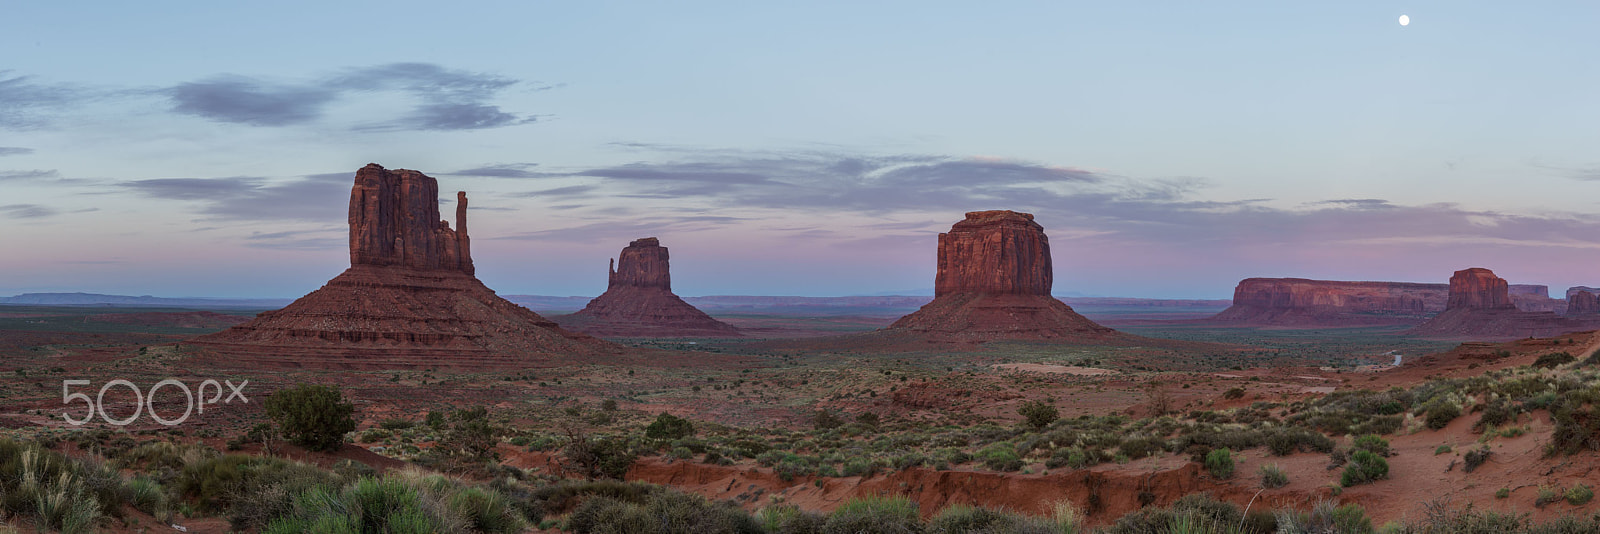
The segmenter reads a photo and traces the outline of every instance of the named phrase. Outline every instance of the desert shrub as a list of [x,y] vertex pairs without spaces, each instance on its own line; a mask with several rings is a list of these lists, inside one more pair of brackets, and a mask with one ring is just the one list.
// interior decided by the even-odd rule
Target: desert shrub
[[1031,516],[986,508],[958,504],[947,507],[930,519],[926,528],[929,534],[1057,534],[1067,531],[1062,525],[1051,519]]
[[1282,428],[1269,433],[1266,438],[1267,446],[1272,453],[1279,456],[1286,456],[1299,452],[1317,452],[1326,453],[1332,451],[1335,445],[1332,439],[1318,432],[1310,430],[1297,428]]
[[1055,449],[1045,463],[1047,468],[1054,469],[1062,467],[1066,467],[1072,469],[1082,469],[1088,467],[1093,464],[1090,457],[1084,450],[1073,447],[1063,447]]
[[426,414],[424,421],[424,424],[435,429],[441,428],[447,423],[447,417],[443,412],[431,411]]
[[1219,500],[1202,493],[1185,495],[1166,508],[1146,508],[1125,515],[1103,531],[1108,534],[1151,534],[1233,532],[1241,522],[1242,514],[1235,505]]
[[920,521],[916,504],[904,496],[888,497],[869,496],[856,498],[847,501],[831,513],[825,522],[820,532],[824,534],[855,534],[868,532],[878,534],[916,534],[922,532],[922,525]]
[[1575,454],[1579,452],[1600,450],[1600,419],[1593,404],[1600,393],[1592,390],[1576,390],[1563,393],[1550,403],[1549,410],[1555,425],[1546,452],[1547,457],[1558,453]]
[[1390,449],[1388,441],[1376,435],[1362,435],[1354,439],[1351,446],[1352,450],[1365,450],[1384,457],[1390,456]]
[[523,514],[513,506],[506,496],[495,490],[473,487],[467,487],[454,492],[445,502],[449,510],[455,515],[465,521],[466,525],[475,532],[494,533],[506,533],[521,532],[524,528]]
[[126,502],[134,508],[164,521],[170,518],[170,503],[165,489],[159,482],[144,476],[136,476],[125,481],[123,488]]
[[1560,501],[1564,499],[1564,493],[1561,488],[1555,486],[1541,485],[1538,490],[1538,494],[1535,503],[1536,507],[1540,507]]
[[[1309,512],[1301,512],[1290,509],[1279,510],[1276,514],[1276,522],[1277,532],[1289,534],[1333,533],[1344,534],[1370,534],[1374,532],[1371,520],[1367,517],[1363,508],[1354,504],[1339,506],[1333,501],[1318,501]],[[1448,532],[1466,532],[1454,530],[1428,531],[1442,534]],[[1487,533],[1499,531],[1471,531]]]
[[1288,476],[1282,468],[1276,465],[1263,465],[1258,469],[1262,480],[1262,487],[1270,489],[1283,487],[1289,484],[1290,481]]
[[302,384],[295,387],[276,391],[269,396],[265,404],[265,412],[278,426],[283,434],[294,443],[312,451],[323,451],[339,449],[343,444],[343,436],[357,427],[353,417],[354,406],[344,398],[338,387],[309,384]]
[[413,428],[416,424],[413,420],[398,418],[390,418],[380,422],[379,426],[384,429],[389,430],[403,430]]
[[1535,368],[1549,369],[1575,361],[1576,357],[1566,352],[1553,352],[1555,353],[1544,354],[1538,357],[1532,365]]
[[1468,452],[1464,456],[1464,471],[1469,473],[1476,469],[1486,462],[1487,462],[1493,452],[1486,447],[1481,447]]
[[876,429],[879,425],[882,419],[876,413],[870,412],[863,412],[855,416],[855,422],[869,428]]
[[1512,402],[1503,398],[1495,398],[1484,406],[1483,413],[1473,427],[1474,432],[1482,432],[1489,428],[1496,427],[1515,421],[1518,412]]
[[990,445],[980,450],[974,455],[975,459],[982,462],[986,468],[999,471],[1016,471],[1022,468],[1023,462],[1012,445],[1004,442],[998,442]]
[[645,434],[647,438],[654,439],[674,440],[685,438],[694,434],[695,430],[692,424],[688,420],[665,413],[661,413],[653,422],[646,427]]
[[122,479],[119,473],[99,463],[76,459],[48,450],[39,443],[26,443],[3,439],[0,443],[0,515],[31,516],[41,530],[56,530],[69,533],[90,532],[103,522],[107,514],[119,514],[125,498]]
[[1243,387],[1234,387],[1225,391],[1223,395],[1223,399],[1234,400],[1244,398],[1246,391]]
[[1429,403],[1425,408],[1426,414],[1426,426],[1431,429],[1437,430],[1445,427],[1452,421],[1461,415],[1461,408],[1452,403],[1447,400],[1440,399]]
[[843,425],[844,421],[839,417],[830,411],[823,409],[818,409],[813,415],[812,420],[814,428],[821,430],[829,430],[837,428]]
[[1027,424],[1036,430],[1045,428],[1058,419],[1060,413],[1053,405],[1043,400],[1034,400],[1022,404],[1016,412],[1024,417]]
[[1230,449],[1216,449],[1207,454],[1205,464],[1207,471],[1211,473],[1213,477],[1220,479],[1227,479],[1232,477],[1235,468],[1235,464]]
[[1166,446],[1166,441],[1158,438],[1148,437],[1134,437],[1123,441],[1118,447],[1119,452],[1131,459],[1139,459],[1147,457],[1155,453],[1164,451]]
[[1587,485],[1581,483],[1568,489],[1564,493],[1565,500],[1569,503],[1576,506],[1580,506],[1589,502],[1593,498],[1594,494],[1593,490]]
[[495,455],[494,449],[498,441],[497,437],[501,431],[492,425],[489,419],[487,408],[482,406],[475,406],[470,408],[458,410],[451,417],[453,423],[446,434],[435,447],[436,451],[452,456],[479,459],[489,458]]
[[1351,454],[1350,462],[1345,468],[1341,476],[1341,486],[1346,487],[1370,483],[1388,477],[1388,465],[1385,459],[1369,451],[1363,450],[1356,450]]
[[562,452],[567,459],[582,468],[589,478],[606,478],[621,479],[637,458],[637,455],[624,438],[591,438],[581,434],[571,439]]
[[858,476],[869,477],[876,473],[878,467],[866,457],[850,457],[844,461],[842,471],[844,476]]
[[1380,415],[1368,417],[1350,426],[1348,432],[1356,434],[1364,434],[1387,435],[1398,431],[1404,423],[1404,418],[1399,415]]
[[762,508],[756,513],[755,518],[765,532],[775,534],[812,534],[820,532],[827,519],[825,515],[802,510],[795,505],[778,504]]

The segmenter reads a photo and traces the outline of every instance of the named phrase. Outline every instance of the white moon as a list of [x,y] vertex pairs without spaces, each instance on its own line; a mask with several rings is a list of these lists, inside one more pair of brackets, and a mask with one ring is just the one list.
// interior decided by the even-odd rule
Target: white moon
[[1405,26],[1409,24],[1410,20],[1409,16],[1405,15],[1401,15],[1398,20],[1400,25]]

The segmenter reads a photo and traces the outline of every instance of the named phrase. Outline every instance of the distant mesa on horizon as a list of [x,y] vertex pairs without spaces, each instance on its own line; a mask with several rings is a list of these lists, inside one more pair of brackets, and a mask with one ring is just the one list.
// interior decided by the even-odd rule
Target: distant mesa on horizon
[[[1247,278],[1236,286],[1232,305],[1206,322],[1224,325],[1254,326],[1327,327],[1399,325],[1417,325],[1446,309],[1452,297],[1449,284],[1373,281],[1334,281],[1297,278]],[[1567,301],[1549,298],[1547,285],[1512,284],[1507,286],[1506,299],[1516,309],[1533,312],[1564,312]]]
[[672,293],[668,250],[654,237],[636,239],[624,248],[608,269],[608,289],[578,312],[557,318],[557,322],[564,327],[598,336],[613,337],[740,337],[740,332],[736,328],[713,318]]
[[1563,317],[1552,311],[1527,311],[1519,309],[1513,300],[1509,284],[1488,269],[1475,267],[1457,271],[1450,278],[1447,306],[1444,311],[1405,333],[1422,337],[1450,339],[1503,340],[1533,337],[1545,337],[1600,328],[1600,316],[1587,317]]
[[568,332],[538,314],[497,296],[475,277],[466,225],[466,193],[457,193],[456,229],[439,217],[437,180],[420,172],[370,164],[356,172],[349,205],[351,267],[319,289],[278,310],[263,313],[250,322],[187,342],[217,352],[219,361],[268,366],[367,369],[417,367],[490,368],[570,363],[620,351],[620,347],[584,334]]

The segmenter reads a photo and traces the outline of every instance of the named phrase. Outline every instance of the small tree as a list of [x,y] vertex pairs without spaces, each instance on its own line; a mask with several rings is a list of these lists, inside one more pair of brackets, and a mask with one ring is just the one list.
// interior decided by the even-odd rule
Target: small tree
[[1162,382],[1151,382],[1147,387],[1146,391],[1150,408],[1153,416],[1157,417],[1165,415],[1173,411],[1173,407],[1174,401],[1171,395],[1163,386]]
[[1043,429],[1058,419],[1060,412],[1052,405],[1041,399],[1024,403],[1019,408],[1017,413],[1025,418],[1027,424],[1036,429]]
[[278,426],[282,434],[292,442],[312,451],[335,451],[343,445],[343,435],[356,429],[353,404],[345,400],[338,387],[308,384],[302,384],[292,388],[276,391],[268,397],[265,406],[266,413]]
[[693,435],[695,431],[692,424],[688,420],[665,413],[659,414],[656,420],[646,427],[645,431],[646,437],[653,439],[666,439],[670,440],[681,439]]
[[486,407],[476,406],[466,409],[458,410],[452,417],[456,422],[437,447],[455,456],[463,456],[482,459],[493,455],[498,432],[490,423]]

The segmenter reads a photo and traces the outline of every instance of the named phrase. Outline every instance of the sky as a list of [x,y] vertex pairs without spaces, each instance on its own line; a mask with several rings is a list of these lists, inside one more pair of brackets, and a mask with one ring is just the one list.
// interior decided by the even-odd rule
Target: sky
[[1453,270],[1487,266],[1512,283],[1600,286],[1600,39],[1600,4],[1472,2],[484,2],[386,2],[3,2],[0,11],[0,295],[54,290],[168,296],[293,297],[312,291],[348,265],[345,214],[353,172],[367,163],[422,171],[439,179],[441,191],[467,190],[478,277],[502,294],[596,295],[605,289],[607,261],[635,237],[657,236],[672,252],[674,288],[680,295],[791,295],[932,294],[936,236],[971,210],[1009,209],[1034,213],[1051,239],[1057,295],[1227,299],[1240,278],[1259,277],[1445,282]]

